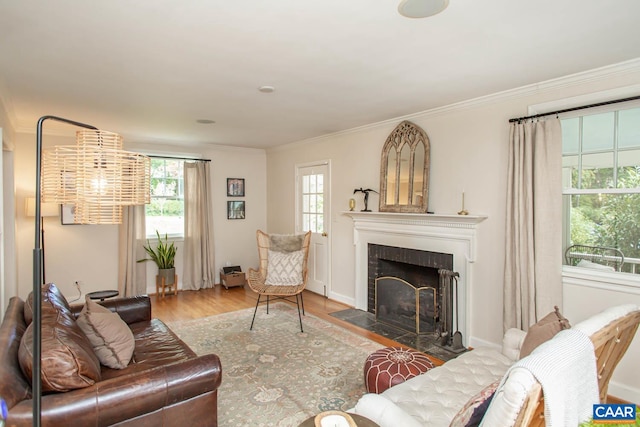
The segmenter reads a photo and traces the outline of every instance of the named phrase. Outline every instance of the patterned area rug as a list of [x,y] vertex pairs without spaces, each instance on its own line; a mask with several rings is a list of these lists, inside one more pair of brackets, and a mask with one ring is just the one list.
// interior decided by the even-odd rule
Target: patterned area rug
[[266,306],[259,306],[253,331],[249,331],[253,308],[200,319],[167,323],[198,355],[214,353],[220,357],[222,364],[222,383],[218,395],[218,418],[220,427],[254,426],[296,426],[307,418],[320,412],[330,410],[345,410],[351,408],[366,391],[364,386],[363,367],[367,356],[383,346],[309,314],[303,317],[304,334],[300,332],[296,306],[282,302],[270,305],[270,315],[266,314]]

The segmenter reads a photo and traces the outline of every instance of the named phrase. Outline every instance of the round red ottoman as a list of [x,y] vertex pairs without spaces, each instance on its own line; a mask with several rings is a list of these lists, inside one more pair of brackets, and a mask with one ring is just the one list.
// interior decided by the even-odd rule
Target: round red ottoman
[[420,374],[424,373],[434,367],[432,361],[424,354],[412,349],[397,347],[388,347],[377,351],[368,356],[364,366],[364,373],[366,389],[370,393],[380,393],[393,386],[401,383]]

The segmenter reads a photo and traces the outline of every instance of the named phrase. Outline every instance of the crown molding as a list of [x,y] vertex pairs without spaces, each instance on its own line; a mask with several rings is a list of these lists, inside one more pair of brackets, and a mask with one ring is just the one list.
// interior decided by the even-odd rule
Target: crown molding
[[556,90],[568,87],[610,79],[626,74],[640,72],[640,57],[631,60],[572,74],[565,76],[486,95],[459,102],[390,119],[316,137],[281,145],[266,150],[270,152],[281,151],[312,143],[328,140],[336,137],[384,127],[395,126],[399,121],[422,119],[455,111],[459,111],[484,105],[488,105],[507,100],[515,99]]

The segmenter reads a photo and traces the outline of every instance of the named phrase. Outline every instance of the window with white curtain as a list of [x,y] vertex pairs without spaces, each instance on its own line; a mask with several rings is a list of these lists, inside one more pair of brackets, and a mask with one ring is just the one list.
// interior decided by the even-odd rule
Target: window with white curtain
[[170,237],[184,237],[184,185],[183,160],[175,159],[151,158],[151,203],[146,205],[145,211],[146,217],[146,233],[149,238],[156,238],[156,229],[162,237],[166,234]]
[[565,248],[575,244],[618,249],[624,256],[624,264],[620,271],[640,274],[640,106],[630,106],[611,105],[608,112],[601,110],[587,114],[590,110],[581,110],[582,115],[562,119],[563,163],[563,199],[565,239]]

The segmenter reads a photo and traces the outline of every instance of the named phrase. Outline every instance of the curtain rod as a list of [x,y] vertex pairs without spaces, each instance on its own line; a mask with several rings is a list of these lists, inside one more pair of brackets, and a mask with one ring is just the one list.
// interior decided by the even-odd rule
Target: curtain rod
[[165,156],[157,155],[159,156],[151,155],[148,157],[159,159],[168,159],[177,160],[194,161],[211,162],[211,159],[190,158],[182,157]]
[[592,104],[560,110],[544,113],[528,116],[517,118],[513,118],[509,120],[509,123],[518,122],[522,121],[551,115],[555,115],[568,112],[597,107],[609,105],[619,103],[631,101],[640,99],[640,95],[626,98],[608,101]]

